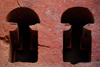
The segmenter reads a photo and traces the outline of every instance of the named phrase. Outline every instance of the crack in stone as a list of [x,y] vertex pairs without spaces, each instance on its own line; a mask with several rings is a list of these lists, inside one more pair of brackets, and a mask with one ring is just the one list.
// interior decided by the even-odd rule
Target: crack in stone
[[49,46],[41,45],[37,45],[42,47],[51,48]]
[[9,43],[10,40],[8,35],[4,37],[0,37],[0,40],[3,40],[7,43]]
[[17,4],[21,7],[18,0],[17,0]]

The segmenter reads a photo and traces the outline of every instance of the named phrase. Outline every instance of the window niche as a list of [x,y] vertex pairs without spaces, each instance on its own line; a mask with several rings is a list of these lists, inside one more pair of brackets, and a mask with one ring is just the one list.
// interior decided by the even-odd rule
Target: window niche
[[90,62],[91,60],[91,41],[92,39],[91,34],[91,30],[86,29],[82,26],[86,26],[85,25],[90,23],[94,23],[94,18],[92,14],[88,8],[82,7],[74,7],[70,8],[63,13],[62,15],[61,22],[64,23],[69,23],[71,25],[71,29],[67,30],[68,31],[63,31],[63,61],[66,62],[72,62],[70,63],[75,64],[81,62]]
[[17,8],[11,11],[7,16],[7,21],[10,22],[17,23],[18,27],[15,31],[10,31],[11,46],[12,48],[11,47],[12,54],[11,52],[12,56],[12,62],[18,62],[16,61],[25,62],[37,62],[38,58],[38,31],[34,30],[33,30],[28,26],[33,25],[37,23],[41,23],[40,22],[38,15],[31,9],[26,7],[19,7],[21,8]]

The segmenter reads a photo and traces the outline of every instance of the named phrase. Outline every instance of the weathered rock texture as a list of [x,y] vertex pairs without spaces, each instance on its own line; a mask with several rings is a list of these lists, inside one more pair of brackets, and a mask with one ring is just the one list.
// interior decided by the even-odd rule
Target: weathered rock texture
[[[18,0],[18,3],[17,0],[0,0],[0,67],[100,67],[100,27],[100,0]],[[86,28],[90,29],[92,32],[92,47],[91,62],[87,63],[81,63],[81,62],[75,65],[70,64],[72,63],[67,62],[63,62],[63,53],[62,55],[63,49],[63,31],[66,30],[67,30],[71,27],[69,26],[65,26],[65,24],[62,24],[61,21],[61,17],[64,11],[68,9],[68,8],[77,7],[77,6],[84,7],[88,8],[92,13],[94,17],[95,21],[95,23],[90,25],[91,26],[87,25]],[[39,45],[44,45],[42,46],[38,46],[38,62],[34,63],[22,62],[18,62],[12,63],[9,61],[10,57],[10,46],[9,31],[14,30],[15,30],[16,27],[15,26],[11,26],[9,22],[6,21],[8,15],[10,11],[16,8],[21,7],[27,7],[35,11],[39,17],[41,23],[30,26],[31,29],[39,31],[38,32],[38,41]],[[18,4],[19,1],[20,6]],[[49,47],[44,47],[47,46]]]

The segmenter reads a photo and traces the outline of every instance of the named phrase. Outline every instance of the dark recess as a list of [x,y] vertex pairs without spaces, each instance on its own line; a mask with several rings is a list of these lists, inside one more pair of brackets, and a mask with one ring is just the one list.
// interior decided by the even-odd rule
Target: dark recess
[[[10,22],[17,23],[18,25],[19,34],[18,32],[19,36],[19,42],[24,44],[22,44],[23,49],[21,50],[17,50],[17,49],[22,47],[20,47],[21,45],[18,47],[13,46],[15,44],[12,44],[13,50],[12,48],[13,51],[12,54],[12,62],[17,62],[17,61],[26,62],[37,62],[38,58],[38,40],[37,40],[38,38],[38,33],[39,32],[30,30],[29,25],[33,25],[37,23],[41,23],[40,22],[38,15],[35,13],[36,12],[32,10],[32,9],[24,7],[21,7],[17,8],[11,11],[7,16],[7,21]],[[30,36],[35,36],[35,38],[32,39],[34,39],[36,40],[32,40],[31,41],[32,37]],[[38,32],[36,34],[32,34],[31,32]],[[14,56],[14,55],[16,51],[16,55],[14,59]],[[35,49],[33,50],[31,50],[31,48]],[[21,38],[22,36],[22,40],[21,42]],[[33,43],[35,41],[37,42]],[[35,44],[35,48],[34,45],[34,43]],[[13,60],[15,59],[15,61]],[[32,43],[32,46],[31,45]],[[15,49],[15,52],[14,51]]]
[[[61,19],[61,23],[69,23],[72,27],[70,30],[66,31],[63,32],[63,46],[64,44],[63,49],[63,61],[66,62],[72,62],[70,63],[75,64],[81,62],[90,62],[91,60],[91,31],[85,30],[84,32],[83,29],[84,29],[83,26],[89,23],[94,23],[94,19],[92,14],[88,8],[82,7],[73,7],[71,8],[70,8],[63,13]],[[87,43],[86,45],[87,41],[83,41],[86,43],[82,44],[84,43],[81,43],[80,37],[84,36],[83,35],[83,32],[87,33],[88,36],[86,37],[89,37],[89,42],[88,46]],[[82,50],[80,48],[80,43],[83,45],[82,48],[85,48],[89,50],[90,51]],[[72,46],[71,48],[67,48],[65,47],[70,45],[70,41]],[[72,32],[69,34],[69,33],[71,29]],[[84,45],[87,46],[89,47],[83,47]],[[70,39],[69,35],[70,37],[70,34],[72,38]],[[69,43],[66,43],[67,42]]]

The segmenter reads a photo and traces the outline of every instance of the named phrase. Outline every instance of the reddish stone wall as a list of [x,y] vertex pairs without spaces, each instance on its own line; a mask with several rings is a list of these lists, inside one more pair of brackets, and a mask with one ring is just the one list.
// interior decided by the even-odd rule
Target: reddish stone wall
[[[40,24],[37,24],[29,27],[34,30],[38,30],[38,41],[39,45],[44,45],[42,46],[38,46],[38,62],[34,63],[27,63],[17,62],[13,63],[9,62],[10,50],[9,35],[9,31],[17,29],[16,28],[16,26],[11,26],[6,20],[6,18],[10,11],[14,9],[19,7],[17,0],[1,0],[0,3],[0,37],[0,67],[24,67],[22,66],[27,67],[100,67],[100,33],[100,22],[100,0],[19,0],[21,7],[26,7],[30,8],[35,11],[38,15],[40,19]],[[64,11],[72,7],[77,7],[75,6],[79,6],[88,8],[92,13],[95,19],[95,23],[90,25],[88,25],[84,26],[92,31],[92,49],[91,62],[87,63],[81,63],[81,62],[75,65],[72,65],[68,62],[63,62],[63,54],[62,56],[63,49],[63,31],[66,30],[67,30],[71,27],[69,26],[65,26],[65,24],[62,24],[61,21],[61,17]],[[49,46],[47,47],[42,47],[44,46]]]

